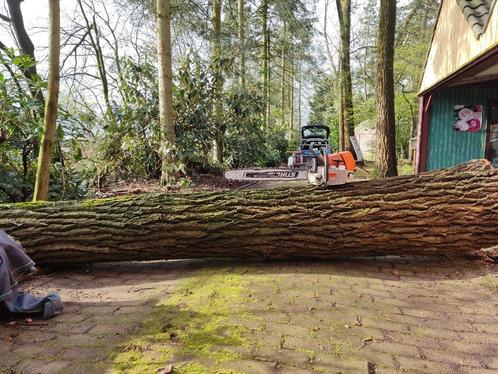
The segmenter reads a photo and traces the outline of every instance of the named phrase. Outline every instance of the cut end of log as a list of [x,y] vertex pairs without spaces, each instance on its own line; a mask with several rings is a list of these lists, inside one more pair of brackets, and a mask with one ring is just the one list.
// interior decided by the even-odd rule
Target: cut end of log
[[492,247],[483,249],[476,251],[472,257],[473,257],[486,261],[495,263],[498,262],[498,245]]
[[455,166],[447,169],[443,169],[427,172],[430,173],[439,173],[443,172],[455,174],[466,173],[474,173],[478,174],[489,173],[492,175],[498,174],[498,169],[494,168],[489,160],[485,159],[476,159]]

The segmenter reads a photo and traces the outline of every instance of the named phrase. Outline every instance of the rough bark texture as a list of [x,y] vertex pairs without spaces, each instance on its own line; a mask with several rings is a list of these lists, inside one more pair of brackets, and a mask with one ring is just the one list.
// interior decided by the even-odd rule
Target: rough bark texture
[[75,202],[0,205],[0,226],[23,244],[27,251],[39,264],[54,263],[85,263],[107,261],[221,257],[280,259],[303,257],[324,259],[347,256],[464,254],[475,254],[480,250],[498,245],[498,171],[492,168],[486,160],[480,160],[451,169],[430,173],[357,183],[338,189],[298,188],[225,192],[174,194],[147,194],[137,196]]
[[161,183],[165,185],[173,185],[176,181],[176,171],[174,167],[175,160],[173,150],[176,140],[173,118],[172,81],[172,59],[171,36],[170,24],[171,20],[171,13],[170,0],[157,0],[157,30],[158,38],[159,98],[161,138],[162,164]]
[[[21,0],[7,0],[6,2],[8,9],[11,23],[16,39],[18,46],[23,54],[31,57],[32,61],[36,62],[35,53],[35,47],[25,28],[24,21],[21,9]],[[33,97],[36,98],[41,105],[41,107],[45,107],[45,100],[42,91],[39,86],[34,82],[37,75],[37,70],[36,63],[33,63],[33,65],[23,70],[23,74],[28,80],[30,91]],[[1,43],[2,44],[1,48],[3,49],[7,47]],[[41,116],[43,117],[44,113],[40,112]]]
[[350,60],[351,19],[351,0],[336,0],[336,4],[339,18],[341,43],[340,46],[340,106],[339,110],[340,132],[339,146],[340,150],[347,150],[354,151],[349,137],[354,135],[353,97],[352,90],[352,84]]
[[269,94],[270,76],[270,40],[268,26],[268,0],[262,0],[261,10],[262,18],[262,33],[263,45],[262,58],[263,62],[262,69],[262,75],[263,97],[264,104],[263,113],[263,120],[264,126],[267,126],[270,116],[270,98]]
[[376,101],[377,122],[376,126],[377,142],[377,150],[376,163],[379,173],[382,177],[397,176],[396,141],[394,104],[394,86],[393,69],[395,28],[396,16],[396,0],[380,0],[380,9],[378,43]]
[[245,50],[245,0],[238,0],[238,26],[239,48],[239,54],[240,52],[239,60],[239,64],[240,84],[242,89],[245,89],[246,85],[246,66],[245,59],[246,61]]
[[49,20],[50,24],[49,39],[49,58],[48,81],[48,92],[44,116],[44,128],[41,140],[41,145],[39,153],[38,164],[33,199],[34,201],[41,200],[48,200],[49,194],[49,188],[50,172],[52,157],[52,151],[55,140],[57,112],[59,89],[60,74],[59,70],[60,54],[60,7],[59,0],[49,0]]
[[214,117],[217,130],[216,134],[214,158],[217,163],[223,164],[224,150],[223,146],[224,140],[225,127],[222,122],[223,108],[223,75],[221,61],[221,18],[222,0],[213,0],[212,7],[213,7],[212,24],[212,43],[211,58],[212,64],[215,70],[214,92],[215,96],[214,111]]
[[280,84],[281,96],[281,126],[285,128],[286,126],[286,76],[287,70],[286,66],[287,58],[286,52],[287,34],[287,25],[284,20],[283,29],[283,33],[281,41],[281,80]]

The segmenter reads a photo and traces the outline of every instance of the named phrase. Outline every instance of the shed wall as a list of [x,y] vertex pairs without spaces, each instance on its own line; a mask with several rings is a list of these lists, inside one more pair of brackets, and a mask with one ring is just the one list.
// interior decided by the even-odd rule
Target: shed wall
[[[465,162],[472,159],[483,158],[486,135],[487,113],[489,99],[498,98],[498,85],[492,86],[464,86],[442,89],[433,95],[430,111],[427,157],[427,170],[431,170],[449,167]],[[454,105],[483,105],[483,124],[480,132],[458,132],[452,129],[455,121],[454,114]]]
[[450,75],[489,49],[497,45],[498,41],[498,6],[494,6],[488,20],[488,25],[483,35],[476,39],[456,0],[443,0],[429,53],[427,57],[426,65],[424,71],[420,91],[423,92]]

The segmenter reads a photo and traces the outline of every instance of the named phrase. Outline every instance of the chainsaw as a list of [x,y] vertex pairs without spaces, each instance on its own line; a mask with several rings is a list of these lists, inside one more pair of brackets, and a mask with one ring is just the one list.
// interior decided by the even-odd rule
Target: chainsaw
[[330,145],[328,140],[329,136],[329,128],[325,126],[306,126],[301,129],[301,141],[298,150],[294,151],[288,159],[288,168],[266,169],[243,169],[227,171],[224,178],[232,180],[261,181],[277,181],[306,180],[310,183],[317,186],[327,186],[342,185],[350,182],[356,170],[356,161],[352,153],[348,151],[342,152],[332,153]]

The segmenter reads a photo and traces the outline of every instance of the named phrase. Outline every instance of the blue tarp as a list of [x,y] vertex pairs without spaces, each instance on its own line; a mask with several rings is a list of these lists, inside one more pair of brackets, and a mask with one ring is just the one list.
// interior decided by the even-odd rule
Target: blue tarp
[[35,270],[35,264],[24,251],[21,245],[0,229],[0,309],[9,314],[26,314],[41,313],[44,319],[51,318],[63,312],[63,304],[58,294],[54,293],[48,295],[42,298],[38,298],[29,293],[24,293],[19,291],[17,282],[15,276],[21,273],[29,273]]

